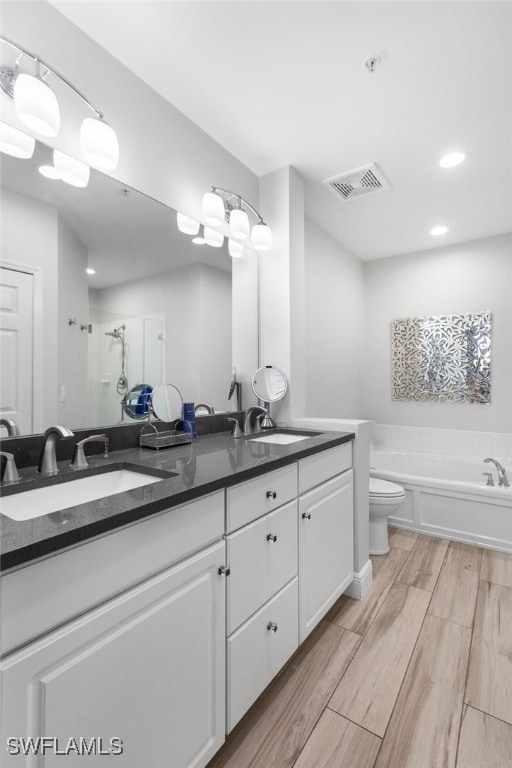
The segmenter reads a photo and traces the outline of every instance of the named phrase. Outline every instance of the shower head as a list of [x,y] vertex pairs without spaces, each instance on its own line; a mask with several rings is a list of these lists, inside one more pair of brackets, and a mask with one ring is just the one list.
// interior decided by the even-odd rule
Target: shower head
[[110,336],[117,339],[122,339],[122,331],[123,333],[126,327],[127,326],[123,325],[116,329],[114,327],[113,331],[109,332],[105,332],[105,335]]

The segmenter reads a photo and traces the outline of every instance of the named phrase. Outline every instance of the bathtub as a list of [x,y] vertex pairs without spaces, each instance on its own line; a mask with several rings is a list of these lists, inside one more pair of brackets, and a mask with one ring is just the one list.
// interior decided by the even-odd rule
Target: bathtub
[[[497,475],[495,467],[482,461],[450,455],[438,455],[419,452],[372,449],[370,459],[370,475],[374,477],[392,481],[405,487],[406,499],[395,516],[389,518],[389,523],[395,526],[432,535],[475,544],[485,547],[512,553],[512,488],[486,486],[482,472],[492,472],[497,483]],[[509,480],[512,485],[512,460],[500,462],[505,466]]]

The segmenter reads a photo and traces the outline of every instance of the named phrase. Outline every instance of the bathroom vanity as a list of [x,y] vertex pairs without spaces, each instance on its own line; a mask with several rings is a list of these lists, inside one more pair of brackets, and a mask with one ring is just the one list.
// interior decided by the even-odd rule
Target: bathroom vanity
[[[284,445],[233,438],[223,432],[159,455],[134,449],[113,454],[108,461],[136,463],[175,475],[113,497],[20,523],[3,518],[4,545],[17,566],[9,568],[2,577],[3,620],[2,624],[3,738],[41,735],[57,738],[62,749],[70,739],[100,737],[103,750],[109,750],[112,738],[123,741],[123,754],[116,755],[116,764],[128,768],[205,767],[231,730],[353,579],[353,510],[352,433],[305,434],[302,440]],[[4,766],[19,765],[20,758],[6,754]],[[48,752],[44,765],[51,767],[60,759]],[[68,545],[57,548],[58,537]]]

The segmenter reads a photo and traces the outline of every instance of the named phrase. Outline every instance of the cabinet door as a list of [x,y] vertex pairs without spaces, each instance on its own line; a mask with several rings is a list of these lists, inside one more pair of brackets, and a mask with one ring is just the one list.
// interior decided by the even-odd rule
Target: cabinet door
[[350,470],[320,486],[299,499],[299,613],[300,641],[303,641],[353,579],[353,474]]
[[298,559],[297,506],[296,500],[274,512],[268,514],[227,537],[227,561],[230,568],[230,576],[227,580],[227,634],[229,635],[297,574]]
[[[111,737],[122,739],[123,753],[112,758],[116,765],[125,768],[200,768],[206,764],[224,741],[225,727],[225,579],[217,572],[225,559],[225,545],[219,543],[128,592],[4,660],[2,665],[3,707],[3,745],[8,737],[56,737],[60,749],[65,748],[70,738],[85,738],[90,747],[92,737],[102,738],[102,749],[108,750]],[[79,756],[71,752],[65,765],[103,764],[105,758]],[[61,765],[63,758],[49,748],[37,764],[49,768]],[[20,757],[11,756],[3,750],[2,766],[20,766]]]
[[227,652],[228,673],[227,680],[228,696],[227,719],[229,733],[298,647],[298,600],[297,577],[296,577],[270,600],[227,640]]

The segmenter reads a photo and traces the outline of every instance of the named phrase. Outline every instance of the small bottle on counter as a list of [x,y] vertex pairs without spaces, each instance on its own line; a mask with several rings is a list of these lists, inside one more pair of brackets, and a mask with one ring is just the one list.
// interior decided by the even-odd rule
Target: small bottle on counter
[[195,411],[195,407],[193,402],[183,402],[183,421],[187,423],[183,426],[190,431],[193,439],[197,438],[197,432]]

